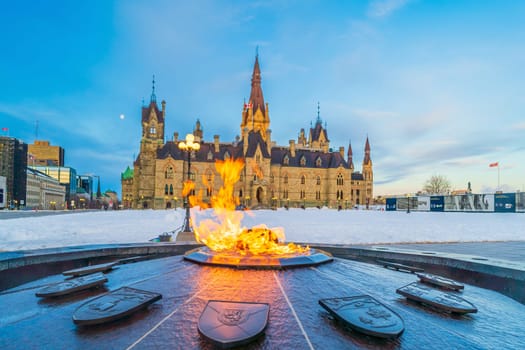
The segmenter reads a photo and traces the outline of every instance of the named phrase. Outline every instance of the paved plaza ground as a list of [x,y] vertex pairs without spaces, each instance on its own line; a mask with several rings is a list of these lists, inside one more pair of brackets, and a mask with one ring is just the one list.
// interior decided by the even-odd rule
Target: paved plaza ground
[[[440,349],[525,349],[525,339],[522,335],[525,324],[525,305],[496,292],[469,285],[459,294],[479,308],[477,313],[462,316],[445,313],[408,301],[394,291],[398,288],[417,280],[416,275],[386,269],[379,265],[340,259],[320,266],[277,271],[269,270],[243,270],[199,265],[183,260],[181,255],[122,265],[107,274],[108,281],[104,289],[87,291],[60,298],[42,299],[35,296],[35,292],[44,285],[64,280],[61,274],[52,275],[0,293],[0,302],[3,310],[0,319],[0,349],[39,348],[68,349],[211,349],[210,344],[200,336],[197,330],[198,319],[208,300],[220,300],[262,302],[271,304],[269,323],[264,336],[246,348],[253,349]],[[334,320],[317,302],[320,298],[368,294],[382,301],[404,319],[405,332],[396,340],[380,340],[351,331]],[[80,327],[73,324],[72,315],[78,307],[91,298],[123,286],[128,286],[160,293],[164,297],[146,310],[119,321],[94,327]]]

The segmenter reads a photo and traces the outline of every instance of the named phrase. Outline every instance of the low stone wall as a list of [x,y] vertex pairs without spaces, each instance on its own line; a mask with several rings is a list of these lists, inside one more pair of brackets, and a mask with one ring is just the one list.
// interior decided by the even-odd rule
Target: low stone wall
[[[385,247],[365,247],[342,245],[309,244],[311,247],[329,252],[335,257],[379,264],[377,260],[386,260],[422,268],[426,271],[463,282],[499,292],[525,304],[525,264],[465,255],[407,250]],[[147,258],[154,258],[172,255],[182,255],[187,251],[201,246],[197,244],[179,243],[150,243],[142,244],[97,245],[28,251],[0,253],[0,291],[8,289],[48,275],[59,273],[68,269],[106,262],[133,256],[143,256]]]

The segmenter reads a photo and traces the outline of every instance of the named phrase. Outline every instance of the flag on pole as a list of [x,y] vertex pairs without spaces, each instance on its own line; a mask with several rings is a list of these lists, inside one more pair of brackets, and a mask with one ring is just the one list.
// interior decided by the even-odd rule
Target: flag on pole
[[491,163],[490,162],[489,167],[498,167],[499,166],[499,162],[493,162],[495,163]]

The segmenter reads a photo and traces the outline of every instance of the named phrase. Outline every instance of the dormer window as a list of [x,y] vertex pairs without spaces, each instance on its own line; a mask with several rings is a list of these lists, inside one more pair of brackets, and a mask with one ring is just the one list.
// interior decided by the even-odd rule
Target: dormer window
[[283,160],[283,165],[289,165],[289,159],[288,155],[285,155],[284,159]]
[[306,164],[306,160],[305,156],[302,156],[300,160],[300,164],[301,166],[305,166]]
[[321,167],[322,165],[322,161],[320,157],[319,156],[316,160],[316,165],[317,167]]
[[231,158],[229,153],[227,150],[224,154],[224,160],[229,160]]
[[210,150],[207,155],[207,160],[212,160],[213,158],[213,153],[210,151],[212,150]]
[[156,128],[155,127],[151,127],[150,130],[150,134],[156,134]]

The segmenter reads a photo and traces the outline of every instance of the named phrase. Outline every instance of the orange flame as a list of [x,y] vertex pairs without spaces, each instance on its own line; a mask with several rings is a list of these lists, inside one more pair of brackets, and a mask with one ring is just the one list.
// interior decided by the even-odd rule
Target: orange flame
[[[296,245],[292,243],[285,244],[285,237],[283,228],[267,228],[264,224],[248,229],[242,226],[243,212],[234,210],[240,202],[239,198],[234,195],[235,184],[239,181],[241,171],[244,167],[243,159],[228,159],[223,161],[217,161],[215,164],[217,172],[220,174],[223,184],[217,194],[212,195],[211,200],[212,211],[206,211],[202,212],[192,211],[192,223],[196,223],[199,216],[212,216],[200,220],[198,226],[194,224],[195,235],[198,242],[203,243],[213,251],[235,253],[242,255],[269,255],[300,253],[305,254],[309,253],[309,248]],[[198,196],[190,196],[190,203],[194,206],[198,205],[203,209],[208,208],[208,204],[202,201],[200,192]],[[187,195],[193,189],[189,184]]]
[[257,178],[262,180],[264,177],[263,171],[262,170],[258,164],[258,163],[253,160],[251,162],[251,166],[253,173],[255,173],[257,177]]

